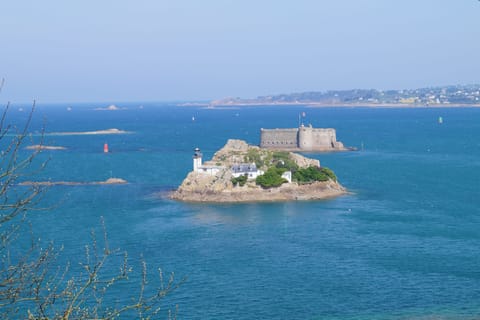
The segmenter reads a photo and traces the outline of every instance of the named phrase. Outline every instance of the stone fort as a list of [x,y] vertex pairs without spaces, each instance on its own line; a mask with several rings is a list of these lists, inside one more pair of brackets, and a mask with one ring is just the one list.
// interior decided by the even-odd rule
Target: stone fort
[[298,128],[272,129],[261,129],[261,134],[260,147],[281,150],[316,151],[331,151],[346,150],[342,143],[336,140],[336,133],[335,129],[329,128],[314,128],[311,126],[306,126],[302,125]]

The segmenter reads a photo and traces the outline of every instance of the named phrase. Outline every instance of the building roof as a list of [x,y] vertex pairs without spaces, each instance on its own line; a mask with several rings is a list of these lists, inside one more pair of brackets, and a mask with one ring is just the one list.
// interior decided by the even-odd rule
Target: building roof
[[243,173],[256,172],[258,171],[256,166],[254,163],[248,164],[249,163],[246,163],[242,164],[236,164],[232,166],[232,171],[235,173]]
[[216,169],[220,170],[224,168],[223,166],[209,165],[202,165],[197,168],[202,169]]

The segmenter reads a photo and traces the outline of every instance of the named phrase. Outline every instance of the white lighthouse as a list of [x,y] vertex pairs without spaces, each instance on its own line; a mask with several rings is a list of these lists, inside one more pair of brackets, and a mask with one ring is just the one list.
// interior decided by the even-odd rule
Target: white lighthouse
[[193,159],[193,171],[196,172],[203,174],[214,176],[219,172],[225,168],[221,166],[205,165],[202,164],[202,154],[199,148],[195,148],[194,150]]
[[193,171],[198,172],[200,168],[202,165],[202,154],[199,148],[198,147],[194,149],[193,162]]

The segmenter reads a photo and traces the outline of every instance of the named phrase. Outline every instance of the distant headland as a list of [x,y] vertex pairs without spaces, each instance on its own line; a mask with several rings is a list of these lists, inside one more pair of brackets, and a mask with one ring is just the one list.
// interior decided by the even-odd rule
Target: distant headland
[[198,148],[194,150],[193,161],[193,169],[187,176],[177,190],[170,195],[172,199],[189,202],[211,202],[215,203],[230,202],[254,202],[277,201],[312,200],[324,199],[339,196],[348,192],[338,181],[334,173],[329,168],[321,167],[319,161],[291,152],[267,149],[249,145],[245,141],[232,139],[227,141],[226,145],[215,153],[211,161],[202,163],[202,154]]
[[215,100],[208,103],[201,104],[195,103],[186,103],[181,105],[187,106],[189,105],[198,106],[202,105],[208,108],[215,108],[239,106],[289,106],[296,105],[316,107],[393,107],[397,108],[402,107],[480,107],[480,84],[474,84],[472,85],[458,85],[431,87],[424,88],[395,90],[362,89],[342,90],[317,91],[283,94],[260,96],[256,98],[227,98]]

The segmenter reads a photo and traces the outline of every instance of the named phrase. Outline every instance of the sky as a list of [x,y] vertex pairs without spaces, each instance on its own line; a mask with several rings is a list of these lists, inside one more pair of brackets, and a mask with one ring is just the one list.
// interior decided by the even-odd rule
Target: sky
[[446,85],[480,83],[480,0],[295,0],[202,0],[104,0],[61,1],[16,0],[0,2],[0,77],[5,79],[0,101],[25,102],[36,100],[40,102],[181,101],[208,100],[229,97],[250,98],[263,95],[297,92],[351,89],[400,89]]

